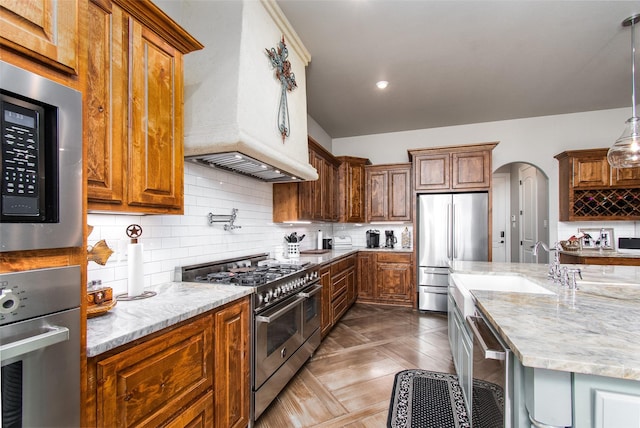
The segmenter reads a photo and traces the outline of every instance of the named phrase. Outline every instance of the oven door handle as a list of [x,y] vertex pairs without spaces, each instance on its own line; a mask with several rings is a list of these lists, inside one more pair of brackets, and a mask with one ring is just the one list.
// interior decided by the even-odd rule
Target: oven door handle
[[486,359],[501,360],[505,360],[506,356],[506,353],[504,349],[490,330],[485,321],[481,317],[473,316],[468,316],[466,319],[476,339],[482,348],[483,354]]
[[3,361],[11,359],[61,342],[69,340],[69,329],[65,327],[53,326],[46,332],[10,343],[1,345],[0,350],[1,360]]
[[307,299],[310,298],[322,290],[322,285],[316,285],[311,291],[301,292],[296,295],[302,297],[303,297]]
[[270,323],[274,321],[289,311],[289,310],[297,305],[305,299],[304,297],[297,297],[294,301],[272,314],[268,316],[258,315],[255,317],[256,321],[266,323]]

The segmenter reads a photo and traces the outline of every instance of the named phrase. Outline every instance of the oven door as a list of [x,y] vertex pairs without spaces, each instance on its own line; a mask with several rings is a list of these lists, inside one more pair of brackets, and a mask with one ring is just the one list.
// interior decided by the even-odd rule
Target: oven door
[[321,319],[321,297],[322,285],[319,283],[298,294],[298,296],[304,297],[303,306],[303,337],[305,341],[320,327]]
[[302,296],[296,295],[292,299],[288,299],[276,306],[255,316],[255,359],[256,363],[255,372],[255,388],[257,389],[304,343],[302,321],[303,302],[307,299]]

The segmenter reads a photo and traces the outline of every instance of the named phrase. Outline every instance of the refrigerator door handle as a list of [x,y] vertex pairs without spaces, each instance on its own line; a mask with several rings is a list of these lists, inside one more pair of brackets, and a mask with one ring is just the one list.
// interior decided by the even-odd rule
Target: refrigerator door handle
[[456,206],[454,203],[452,206],[452,244],[453,259],[455,260],[458,258],[457,243],[458,239],[456,227]]
[[451,261],[453,257],[452,252],[452,204],[447,204],[447,240],[446,238],[447,244],[446,242],[447,248],[447,258]]

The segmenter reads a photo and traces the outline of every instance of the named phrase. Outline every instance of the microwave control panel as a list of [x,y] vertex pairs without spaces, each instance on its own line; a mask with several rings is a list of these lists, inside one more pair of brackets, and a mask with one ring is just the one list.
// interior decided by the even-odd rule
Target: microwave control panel
[[44,193],[40,181],[44,179],[43,157],[44,153],[44,141],[42,127],[43,108],[2,94],[0,99],[1,113],[0,119],[2,140],[1,151],[2,168],[1,201],[2,222],[23,221],[36,222],[45,220],[44,209]]

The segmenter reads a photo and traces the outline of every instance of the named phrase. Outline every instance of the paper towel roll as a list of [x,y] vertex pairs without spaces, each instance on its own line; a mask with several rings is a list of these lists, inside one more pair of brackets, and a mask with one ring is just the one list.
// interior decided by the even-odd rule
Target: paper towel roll
[[134,297],[143,294],[144,290],[144,279],[143,256],[143,244],[139,243],[130,243],[128,246],[128,291],[127,293],[129,297]]
[[319,229],[317,236],[317,249],[322,249],[323,247],[323,232],[320,230]]

